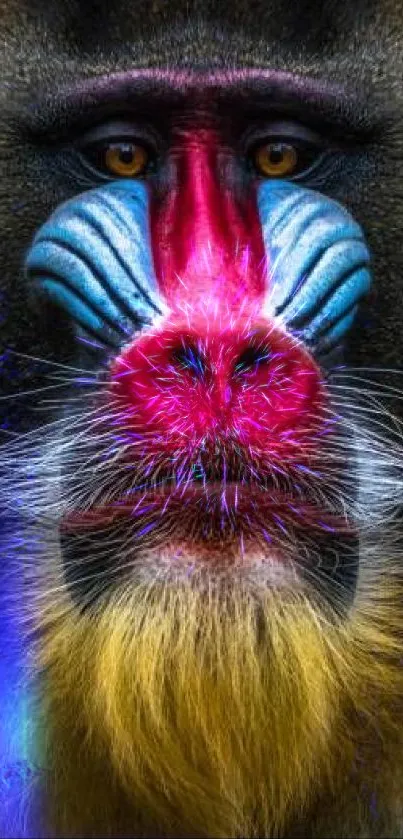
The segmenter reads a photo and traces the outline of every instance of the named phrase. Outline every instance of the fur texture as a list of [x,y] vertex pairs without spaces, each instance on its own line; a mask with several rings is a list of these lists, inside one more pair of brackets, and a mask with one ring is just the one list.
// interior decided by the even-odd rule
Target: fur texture
[[[54,2],[14,0],[1,4],[4,79],[1,89],[1,162],[4,173],[0,198],[3,325],[4,437],[18,430],[30,433],[4,449],[0,465],[4,476],[0,501],[11,515],[23,513],[7,537],[6,576],[16,581],[11,602],[22,635],[28,632],[33,683],[30,712],[35,721],[31,758],[41,764],[40,819],[35,830],[43,837],[257,836],[386,838],[403,835],[402,624],[403,565],[398,514],[403,492],[399,376],[402,354],[403,189],[402,4],[395,2],[242,2],[226,6],[203,2],[103,3]],[[136,68],[175,67],[200,72],[239,67],[274,69],[324,83],[320,96],[265,93],[276,114],[322,126],[335,150],[332,165],[313,186],[346,206],[363,227],[373,250],[375,292],[346,349],[349,371],[336,382],[332,406],[353,431],[359,460],[360,493],[357,505],[344,500],[360,534],[360,566],[355,599],[346,617],[297,578],[267,589],[254,578],[183,576],[174,582],[162,573],[122,579],[85,612],[79,610],[67,588],[55,531],[69,497],[59,497],[59,470],[66,454],[72,476],[91,460],[94,425],[84,393],[77,398],[77,367],[83,368],[92,389],[99,359],[74,341],[68,320],[55,309],[34,311],[20,266],[35,230],[60,203],[94,185],[78,165],[68,139],[86,119],[99,120],[112,95],[108,87],[98,107],[84,97],[83,81]],[[38,404],[35,388],[49,385],[49,369],[65,377],[62,401],[50,385],[50,401]],[[131,87],[115,96],[116,109],[131,105]],[[78,85],[73,105],[65,85]],[[382,369],[377,385],[368,368]],[[332,97],[328,85],[345,89]],[[144,540],[144,568],[150,559]]]

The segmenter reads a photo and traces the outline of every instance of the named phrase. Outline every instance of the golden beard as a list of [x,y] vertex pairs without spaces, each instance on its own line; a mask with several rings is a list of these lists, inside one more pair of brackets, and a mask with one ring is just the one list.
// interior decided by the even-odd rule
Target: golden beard
[[[300,589],[279,590],[234,584],[200,586],[194,576],[175,585],[158,582],[122,586],[84,614],[79,614],[68,595],[41,608],[36,667],[41,667],[38,749],[47,774],[45,836],[170,836],[191,837],[372,835],[366,826],[374,818],[391,825],[401,805],[402,756],[401,711],[403,676],[401,663],[401,587],[395,582],[363,580],[348,620],[342,621]],[[372,813],[375,794],[382,816]]]

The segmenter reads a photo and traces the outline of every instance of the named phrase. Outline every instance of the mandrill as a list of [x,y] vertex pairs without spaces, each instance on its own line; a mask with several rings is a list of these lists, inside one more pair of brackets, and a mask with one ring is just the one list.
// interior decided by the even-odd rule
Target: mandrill
[[4,47],[1,98],[1,309],[2,313],[0,683],[0,836],[48,839],[190,839],[403,837],[403,554],[400,513],[403,496],[402,370],[403,252],[403,8],[401,0],[273,0],[246,2],[60,0],[7,0],[0,13]]

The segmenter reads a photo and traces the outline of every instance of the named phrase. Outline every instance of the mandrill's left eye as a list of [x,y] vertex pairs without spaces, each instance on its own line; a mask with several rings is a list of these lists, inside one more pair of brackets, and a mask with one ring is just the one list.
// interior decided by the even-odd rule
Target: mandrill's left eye
[[252,139],[252,146],[249,142],[249,157],[257,174],[268,179],[286,179],[295,180],[310,174],[323,157],[324,148],[322,140],[317,134],[302,126],[297,126],[291,123],[274,123],[267,128],[259,138]]
[[255,165],[259,173],[264,176],[274,178],[283,178],[295,174],[298,164],[298,149],[289,143],[279,142],[272,142],[259,146],[255,154]]

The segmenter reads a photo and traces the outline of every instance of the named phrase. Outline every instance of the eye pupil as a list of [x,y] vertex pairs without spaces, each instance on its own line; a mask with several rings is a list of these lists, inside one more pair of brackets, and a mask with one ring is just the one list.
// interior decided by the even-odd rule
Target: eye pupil
[[132,163],[133,159],[135,153],[133,144],[126,144],[118,147],[119,158],[122,163],[128,164]]
[[281,163],[284,157],[285,150],[283,144],[274,144],[269,147],[269,154],[270,160],[273,164],[277,164]]

